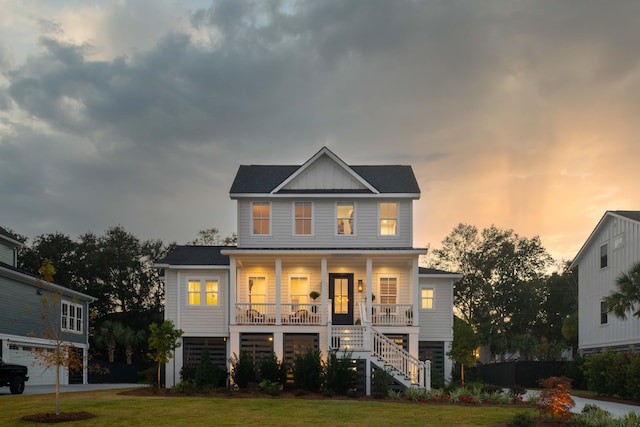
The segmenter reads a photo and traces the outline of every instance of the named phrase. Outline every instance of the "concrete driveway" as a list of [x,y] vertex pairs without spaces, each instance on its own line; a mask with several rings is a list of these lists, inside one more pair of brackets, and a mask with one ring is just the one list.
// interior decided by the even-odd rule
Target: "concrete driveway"
[[[619,403],[585,398],[574,396],[572,396],[575,404],[571,411],[573,413],[580,413],[587,404],[595,405],[611,413],[612,417],[618,418],[626,416],[629,412],[636,412],[640,414],[640,406]],[[532,390],[528,390],[524,397],[530,394],[538,393],[538,391]]]
[[[139,384],[120,383],[116,384],[85,384],[63,385],[60,386],[60,391],[64,393],[69,392],[76,392],[111,389],[122,389],[142,387],[149,387],[145,384]],[[30,385],[27,381],[23,395],[45,394],[55,393],[55,385]],[[7,395],[11,395],[10,391],[8,387],[0,387],[0,396]]]

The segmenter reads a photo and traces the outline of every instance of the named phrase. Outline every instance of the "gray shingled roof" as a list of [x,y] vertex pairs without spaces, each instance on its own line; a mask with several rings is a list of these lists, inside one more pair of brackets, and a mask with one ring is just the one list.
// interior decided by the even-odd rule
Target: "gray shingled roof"
[[618,210],[614,211],[611,211],[612,213],[640,222],[640,211],[627,211]]
[[[302,166],[289,165],[242,165],[238,170],[230,191],[231,194],[252,193],[264,194],[270,192]],[[411,166],[401,165],[375,165],[371,166],[349,166],[361,177],[382,193],[420,193],[419,187]],[[328,192],[319,188],[318,192]]]
[[230,264],[229,257],[220,253],[221,249],[229,249],[229,246],[176,246],[172,252],[164,258],[156,261],[156,264],[181,265],[216,265],[227,266]]
[[440,274],[445,275],[458,274],[460,273],[454,273],[436,269],[432,268],[429,268],[419,267],[419,274]]
[[2,227],[0,227],[0,237],[3,237],[14,240],[19,242],[19,239],[14,235]]

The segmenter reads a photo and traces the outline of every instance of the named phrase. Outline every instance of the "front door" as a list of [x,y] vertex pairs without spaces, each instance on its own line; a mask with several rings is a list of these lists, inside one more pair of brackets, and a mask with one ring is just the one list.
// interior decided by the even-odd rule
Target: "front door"
[[354,275],[351,273],[329,273],[329,297],[332,301],[332,318],[333,324],[342,325],[352,325],[354,318]]

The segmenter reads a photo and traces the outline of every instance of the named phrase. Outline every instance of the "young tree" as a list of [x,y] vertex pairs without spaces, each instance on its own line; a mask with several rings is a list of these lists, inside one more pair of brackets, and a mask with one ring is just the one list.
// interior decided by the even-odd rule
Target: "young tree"
[[477,347],[477,338],[472,326],[464,320],[454,316],[454,337],[451,349],[448,354],[456,363],[460,364],[461,370],[461,382],[463,386],[465,383],[465,379],[464,372],[465,366],[471,366],[476,362],[475,351]]
[[179,339],[183,335],[183,331],[176,328],[171,320],[166,320],[159,325],[155,322],[150,325],[150,336],[148,341],[149,349],[148,356],[158,363],[157,368],[157,383],[159,388],[161,385],[161,370],[162,364],[166,364],[173,356],[173,351],[177,348],[181,346]]
[[616,284],[617,290],[610,293],[604,300],[608,310],[613,313],[619,318],[626,319],[626,312],[632,313],[634,317],[640,318],[640,261],[632,266],[629,271],[620,275],[616,280]]

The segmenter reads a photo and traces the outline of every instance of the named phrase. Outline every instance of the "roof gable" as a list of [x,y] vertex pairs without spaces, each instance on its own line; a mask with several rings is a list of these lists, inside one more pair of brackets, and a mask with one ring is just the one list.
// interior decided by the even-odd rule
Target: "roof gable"
[[640,222],[640,211],[606,211],[577,254],[570,266],[571,270],[578,265],[579,261],[584,254],[591,246],[593,240],[606,225],[611,218],[619,218],[627,221]]
[[156,266],[177,266],[181,265],[210,266],[229,266],[229,256],[220,254],[221,249],[229,249],[231,246],[175,246],[172,252],[165,257],[155,262]]
[[5,229],[2,227],[0,227],[0,241],[15,247],[19,247],[23,246],[16,236],[9,232]]

